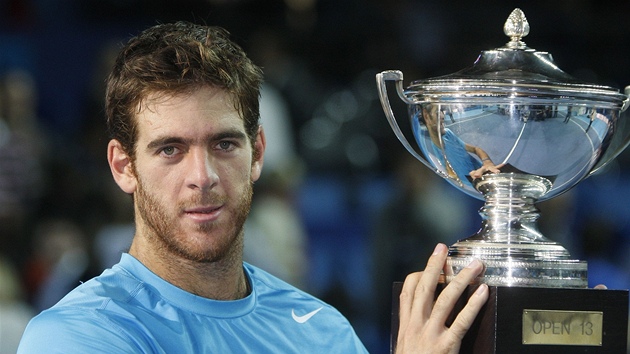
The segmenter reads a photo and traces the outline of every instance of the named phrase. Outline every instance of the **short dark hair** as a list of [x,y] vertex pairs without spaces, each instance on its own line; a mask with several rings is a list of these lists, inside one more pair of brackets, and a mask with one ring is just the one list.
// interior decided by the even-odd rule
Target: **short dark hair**
[[229,34],[225,29],[218,27],[199,25],[183,21],[169,24],[160,24],[147,29],[129,41],[122,49],[117,57],[113,68],[107,80],[105,109],[107,117],[107,126],[110,138],[118,140],[127,154],[134,159],[137,136],[137,123],[135,118],[144,100],[153,93],[171,95],[185,94],[206,86],[218,87],[227,91],[230,95],[242,119],[252,144],[254,143],[260,122],[259,101],[263,77],[262,70],[250,60],[240,46],[230,40]]

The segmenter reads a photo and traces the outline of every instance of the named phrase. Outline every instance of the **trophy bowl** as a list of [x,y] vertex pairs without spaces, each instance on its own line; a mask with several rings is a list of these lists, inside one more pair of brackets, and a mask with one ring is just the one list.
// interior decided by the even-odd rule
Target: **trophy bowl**
[[[505,23],[504,32],[511,39],[505,46],[482,52],[472,66],[452,74],[413,82],[403,89],[403,73],[395,70],[380,72],[376,78],[381,102],[387,118],[397,138],[414,157],[462,192],[486,202],[479,212],[482,219],[481,228],[473,235],[450,246],[445,275],[447,283],[475,257],[485,264],[485,270],[478,280],[489,285],[564,288],[587,288],[587,265],[585,261],[573,259],[564,247],[542,235],[535,224],[540,214],[535,204],[565,192],[612,160],[628,145],[630,126],[619,116],[627,108],[630,85],[622,93],[614,88],[580,82],[557,67],[550,53],[537,51],[526,46],[522,40],[529,32],[529,25],[522,11],[516,8]],[[398,125],[388,98],[387,81],[392,81],[399,97],[407,106],[410,125],[417,149],[411,145]]]

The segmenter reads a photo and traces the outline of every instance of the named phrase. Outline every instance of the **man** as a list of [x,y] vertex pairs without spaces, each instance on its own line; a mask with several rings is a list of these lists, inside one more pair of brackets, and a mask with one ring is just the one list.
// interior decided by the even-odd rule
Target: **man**
[[[120,263],[72,291],[56,305],[32,319],[22,339],[18,353],[242,353],[361,353],[366,351],[347,320],[334,308],[243,261],[243,226],[251,204],[253,183],[260,177],[266,143],[264,131],[259,124],[258,97],[263,74],[228,37],[222,29],[180,22],[154,26],[130,41],[120,53],[108,81],[106,104],[108,127],[112,138],[108,146],[107,157],[115,181],[123,191],[133,196],[136,232],[128,254],[123,254]],[[487,298],[487,287],[482,286],[449,329],[444,324],[453,304],[465,286],[483,269],[477,260],[443,291],[433,310],[434,290],[447,253],[445,245],[438,245],[424,274],[413,274],[406,280],[401,297],[400,351],[457,352],[462,336]]]

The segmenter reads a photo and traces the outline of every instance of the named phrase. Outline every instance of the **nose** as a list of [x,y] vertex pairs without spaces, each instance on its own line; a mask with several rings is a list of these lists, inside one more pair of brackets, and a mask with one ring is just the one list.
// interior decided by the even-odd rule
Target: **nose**
[[185,171],[187,180],[186,184],[189,188],[202,190],[211,188],[218,183],[219,178],[211,156],[205,149],[190,149],[188,157],[189,162],[187,165],[188,171]]

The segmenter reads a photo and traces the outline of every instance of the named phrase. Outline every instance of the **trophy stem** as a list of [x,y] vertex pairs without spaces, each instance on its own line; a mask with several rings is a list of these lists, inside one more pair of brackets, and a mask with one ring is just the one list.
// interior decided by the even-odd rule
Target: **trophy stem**
[[450,247],[446,277],[448,281],[470,262],[472,258],[478,258],[484,262],[486,269],[479,281],[490,285],[508,286],[557,287],[583,288],[587,286],[587,266],[585,261],[572,260],[568,251],[558,243],[543,236],[538,229],[537,222],[540,214],[535,204],[538,198],[546,193],[552,186],[552,182],[544,177],[514,173],[487,174],[475,181],[475,188],[483,194],[486,202],[480,210],[483,225],[478,232],[470,237],[459,241]]

